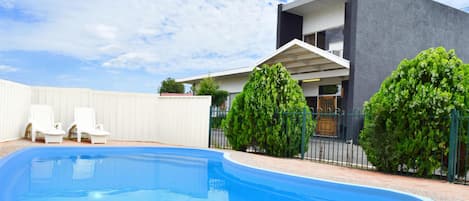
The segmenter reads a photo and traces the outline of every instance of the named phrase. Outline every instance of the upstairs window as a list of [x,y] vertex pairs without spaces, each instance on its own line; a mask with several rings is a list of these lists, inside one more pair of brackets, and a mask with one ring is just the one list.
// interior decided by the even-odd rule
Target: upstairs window
[[313,34],[305,35],[304,38],[304,42],[305,42],[314,46],[316,46],[316,35],[314,32]]
[[303,41],[307,43],[322,49],[325,49],[326,47],[326,32],[324,31],[320,32],[317,32],[312,34],[306,35],[304,35],[304,37]]

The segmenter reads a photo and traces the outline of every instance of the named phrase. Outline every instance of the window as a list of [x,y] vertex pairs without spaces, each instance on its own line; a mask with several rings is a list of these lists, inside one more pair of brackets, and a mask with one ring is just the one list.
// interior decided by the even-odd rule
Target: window
[[314,97],[305,97],[308,107],[310,108],[313,113],[317,112],[317,100],[318,100],[316,96],[312,96]]
[[335,28],[317,32],[303,36],[303,41],[307,43],[322,49],[324,50],[328,50],[332,53],[338,56],[342,56],[343,46],[344,37],[343,30],[343,26]]
[[334,95],[338,94],[339,90],[339,89],[338,85],[322,85],[324,86],[319,86],[319,95]]
[[316,42],[316,46],[319,48],[323,49],[324,51],[326,48],[326,32],[324,31],[320,32],[317,32]]
[[325,49],[326,47],[326,32],[324,31],[320,32],[317,32],[312,34],[306,35],[304,37],[304,42],[308,43],[314,46],[318,47],[322,49]]
[[304,42],[305,42],[314,46],[316,46],[316,35],[314,32],[313,34],[305,35],[304,38]]
[[336,45],[340,44],[342,45],[344,40],[343,29],[343,27],[337,27],[339,28],[330,29],[325,31],[326,39],[326,43],[325,41],[326,47],[324,48],[327,48],[329,50],[342,50],[343,48],[344,47],[339,47]]

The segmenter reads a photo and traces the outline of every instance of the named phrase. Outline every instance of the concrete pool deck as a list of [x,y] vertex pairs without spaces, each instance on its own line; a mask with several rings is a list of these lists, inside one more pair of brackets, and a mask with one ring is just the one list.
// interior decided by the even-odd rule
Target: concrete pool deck
[[[425,179],[395,175],[385,174],[377,172],[356,169],[296,159],[292,159],[278,158],[254,154],[228,150],[221,150],[230,154],[232,159],[241,163],[257,167],[299,175],[324,179],[335,181],[386,188],[407,192],[430,198],[436,201],[460,201],[469,200],[469,186],[455,184],[451,184],[443,180],[439,180]],[[39,146],[171,146],[163,144],[148,142],[114,141],[110,141],[105,145],[92,145],[86,142],[79,143],[65,139],[63,144],[51,144],[47,145],[40,141],[35,143],[23,139],[14,141],[0,142],[0,158],[8,154],[26,147]]]

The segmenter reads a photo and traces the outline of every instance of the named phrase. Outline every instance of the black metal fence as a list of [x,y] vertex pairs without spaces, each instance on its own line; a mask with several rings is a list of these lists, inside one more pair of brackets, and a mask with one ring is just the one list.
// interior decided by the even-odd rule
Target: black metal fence
[[[299,154],[291,156],[301,159],[336,165],[363,169],[374,170],[375,168],[368,160],[365,152],[360,145],[358,135],[362,128],[365,115],[361,112],[345,113],[338,112],[334,113],[284,113],[281,115],[311,115],[316,124],[316,128],[308,135],[310,139],[302,139],[302,142],[308,143],[307,149]],[[438,169],[433,172],[434,178],[445,179],[451,182],[457,183],[468,184],[469,178],[467,173],[469,169],[469,130],[469,116],[461,116],[455,111],[451,114],[450,139],[450,143],[449,152],[446,157],[441,157],[441,163],[444,167]],[[227,149],[232,149],[229,142],[224,133],[222,126],[222,122],[226,117],[228,111],[217,108],[211,108],[209,144],[210,148]],[[401,174],[411,176],[415,175],[415,170],[409,168],[401,167],[398,173]],[[254,147],[250,147],[245,151],[262,153],[264,151]]]
[[[295,155],[294,157],[315,161],[345,166],[369,169],[375,168],[368,161],[365,153],[359,144],[357,136],[360,129],[357,123],[363,121],[363,114],[358,112],[349,114],[341,113],[315,113],[307,112],[306,115],[311,115],[316,122],[316,129],[312,131],[314,132],[304,136],[312,136],[308,139],[305,139],[304,142],[309,144],[303,154]],[[228,111],[213,107],[211,113],[209,142],[210,148],[231,149],[229,142],[224,133],[221,123],[226,117]],[[248,147],[247,152],[263,152],[255,147]],[[281,115],[304,115],[301,113],[284,113]],[[347,122],[355,122],[354,124],[350,123],[350,127],[346,126]]]
[[466,185],[469,181],[468,179],[469,161],[469,148],[468,150],[469,142],[469,116],[460,115],[458,111],[453,110],[451,114],[450,136],[449,143],[449,151],[447,160],[448,162],[447,178],[449,182],[461,183]]

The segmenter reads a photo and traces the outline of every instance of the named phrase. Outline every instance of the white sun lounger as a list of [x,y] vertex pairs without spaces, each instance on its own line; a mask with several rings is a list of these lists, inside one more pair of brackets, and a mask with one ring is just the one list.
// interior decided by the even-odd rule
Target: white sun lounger
[[110,134],[109,132],[105,131],[102,124],[96,124],[96,118],[95,111],[91,108],[81,107],[79,108],[75,108],[74,115],[74,119],[75,117],[74,123],[70,126],[70,130],[75,127],[76,129],[77,141],[81,143],[82,136],[89,136],[92,144],[99,143],[107,143],[107,138]]
[[30,113],[29,120],[26,127],[27,130],[30,129],[31,137],[32,142],[35,142],[37,136],[42,135],[44,136],[45,142],[46,144],[52,142],[58,143],[62,143],[65,132],[62,128],[61,123],[54,123],[54,115],[51,107],[47,105],[32,105],[30,109]]

